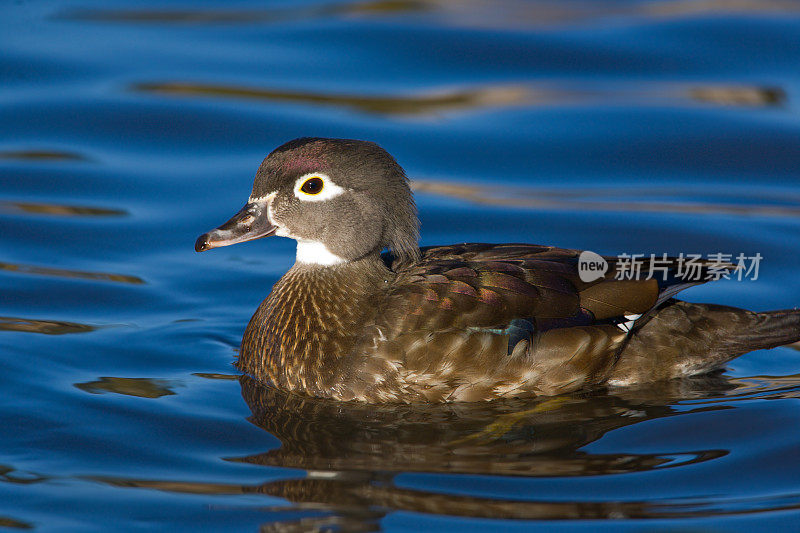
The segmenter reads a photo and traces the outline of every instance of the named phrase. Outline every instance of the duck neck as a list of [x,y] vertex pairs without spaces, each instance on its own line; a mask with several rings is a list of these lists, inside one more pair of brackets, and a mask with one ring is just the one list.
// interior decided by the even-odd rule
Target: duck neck
[[298,262],[277,282],[268,296],[261,304],[248,325],[244,335],[238,361],[238,369],[265,382],[271,382],[280,387],[322,396],[334,386],[342,358],[349,355],[364,326],[376,312],[376,308],[393,280],[395,274],[388,269],[376,252],[358,260],[340,263],[328,266]]

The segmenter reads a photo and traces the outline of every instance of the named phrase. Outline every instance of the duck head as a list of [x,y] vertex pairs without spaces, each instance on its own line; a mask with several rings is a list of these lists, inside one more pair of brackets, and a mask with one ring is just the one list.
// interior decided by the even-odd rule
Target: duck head
[[297,262],[327,266],[354,261],[388,248],[401,259],[411,259],[418,255],[418,221],[415,204],[405,173],[393,157],[375,143],[343,139],[301,138],[289,142],[277,148],[264,159],[256,174],[251,195],[243,208],[224,224],[198,238],[195,245],[197,252],[274,235],[292,238],[298,242]]

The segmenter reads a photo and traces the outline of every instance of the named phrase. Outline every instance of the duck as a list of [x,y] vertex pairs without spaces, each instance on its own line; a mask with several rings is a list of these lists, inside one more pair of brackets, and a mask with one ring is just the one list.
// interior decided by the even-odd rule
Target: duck
[[664,276],[617,276],[620,258],[603,256],[608,271],[591,276],[580,275],[581,251],[544,245],[467,243],[419,248],[420,223],[410,183],[403,169],[387,151],[370,141],[309,137],[292,140],[271,151],[258,168],[248,201],[229,221],[197,238],[196,252],[272,236],[292,238],[297,244],[295,264],[275,283],[246,326],[236,362],[238,370],[264,384],[304,396],[371,403],[470,402],[519,397],[549,396],[650,383],[712,372],[744,353],[800,341],[800,310],[756,312],[722,305],[691,303],[674,298],[679,291],[706,281],[712,268],[734,270],[737,265],[700,263],[701,270],[689,279],[676,258],[659,259]]

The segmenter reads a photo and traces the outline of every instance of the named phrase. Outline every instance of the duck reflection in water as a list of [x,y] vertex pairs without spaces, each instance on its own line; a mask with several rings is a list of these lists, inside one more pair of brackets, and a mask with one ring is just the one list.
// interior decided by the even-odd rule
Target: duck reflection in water
[[[242,393],[252,413],[251,422],[281,440],[279,448],[230,460],[273,467],[304,469],[304,478],[273,481],[243,490],[284,498],[297,506],[290,520],[266,525],[261,531],[302,531],[331,528],[369,531],[378,529],[380,519],[395,510],[466,517],[517,519],[589,519],[615,517],[666,518],[719,512],[688,501],[675,503],[641,500],[615,501],[549,501],[547,494],[529,495],[523,500],[480,497],[407,488],[395,478],[399,474],[476,475],[537,478],[594,476],[648,471],[713,460],[729,453],[722,449],[653,453],[594,453],[581,449],[615,429],[661,418],[731,408],[730,403],[758,394],[764,399],[800,396],[800,375],[772,380],[731,379],[714,374],[664,382],[645,388],[628,388],[612,394],[565,395],[542,399],[508,399],[466,404],[420,404],[376,405],[311,398],[268,387],[245,375],[240,378]],[[697,407],[677,406],[679,402],[697,399]]]

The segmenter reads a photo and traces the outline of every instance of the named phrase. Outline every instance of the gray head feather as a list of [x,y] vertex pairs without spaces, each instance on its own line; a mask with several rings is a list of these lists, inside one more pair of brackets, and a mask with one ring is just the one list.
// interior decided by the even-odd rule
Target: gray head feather
[[[399,260],[412,260],[418,258],[419,223],[415,203],[404,171],[392,156],[375,143],[348,139],[300,138],[282,145],[269,154],[260,167],[255,178],[252,197],[262,197],[277,191],[273,206],[274,217],[295,237],[323,242],[332,252],[348,260],[354,260],[387,247]],[[294,197],[293,188],[298,178],[309,173],[326,174],[333,182],[347,190],[344,194],[323,202],[303,202]]]

